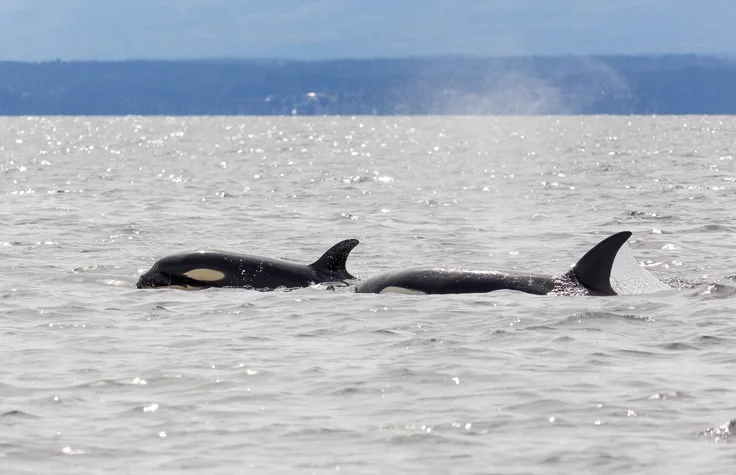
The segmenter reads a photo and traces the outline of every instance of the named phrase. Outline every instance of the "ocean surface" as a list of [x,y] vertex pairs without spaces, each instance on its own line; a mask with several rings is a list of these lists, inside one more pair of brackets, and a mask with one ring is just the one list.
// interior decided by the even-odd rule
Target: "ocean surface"
[[[736,117],[573,117],[96,117],[0,118],[0,474],[235,473],[292,474],[619,474],[730,473],[736,461],[732,435],[736,416]],[[347,269],[361,279],[385,270],[422,265],[562,274],[602,238],[624,229],[634,232],[627,249],[638,262],[673,290],[610,297],[538,296],[508,291],[459,295],[369,295],[319,286],[291,291],[135,289],[138,276],[167,254],[209,248],[311,263],[340,239],[359,238]]]

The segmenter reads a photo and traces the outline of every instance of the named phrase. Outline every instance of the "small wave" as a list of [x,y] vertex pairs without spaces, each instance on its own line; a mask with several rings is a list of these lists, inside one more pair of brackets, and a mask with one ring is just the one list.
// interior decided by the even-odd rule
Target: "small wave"
[[699,433],[701,436],[713,439],[715,442],[731,439],[733,434],[736,429],[736,418],[734,418],[721,425],[717,427],[710,427]]
[[666,215],[662,215],[655,212],[650,212],[642,211],[633,210],[626,212],[624,216],[631,218],[637,219],[642,218],[646,218],[656,220],[665,220],[672,219],[674,216]]
[[602,321],[606,322],[615,321],[621,321],[631,323],[650,323],[655,321],[655,318],[643,315],[629,314],[619,314],[611,312],[580,312],[564,318],[557,323],[561,325],[579,324],[584,322],[591,322]]
[[347,437],[352,437],[359,438],[363,436],[362,432],[337,428],[331,428],[323,427],[321,428],[308,428],[292,430],[285,433],[280,437],[290,438],[294,437],[298,438],[303,437],[309,439],[311,439],[316,436],[335,436],[341,440]]
[[697,348],[689,344],[682,342],[671,342],[673,343],[668,343],[660,345],[660,347],[666,350],[678,351],[689,350],[696,350]]
[[82,383],[76,386],[78,388],[89,388],[112,387],[124,387],[132,385],[147,385],[148,381],[145,379],[137,377],[130,379],[103,379]]
[[7,419],[36,419],[39,417],[32,414],[23,411],[17,410],[10,410],[0,414],[0,418]]
[[659,392],[643,397],[637,399],[642,400],[647,400],[651,401],[656,400],[664,400],[686,398],[686,399],[690,397],[686,394],[678,391],[662,391],[664,392]]
[[576,340],[575,338],[568,335],[564,335],[559,337],[558,337],[551,340],[552,343],[565,343],[577,341]]
[[702,285],[698,286],[695,292],[691,293],[691,295],[699,297],[705,300],[729,298],[736,294],[736,287],[714,283],[712,284]]
[[705,225],[699,226],[679,230],[678,232],[682,234],[701,233],[736,233],[736,228],[724,225],[716,224],[709,224]]
[[[521,330],[530,331],[537,331],[554,332],[558,330],[554,327],[546,324],[537,324],[522,328]],[[508,333],[502,330],[495,330],[496,332],[503,333]]]
[[697,338],[697,340],[701,345],[701,347],[707,347],[716,345],[729,344],[732,342],[732,339],[720,337],[721,336],[702,335]]

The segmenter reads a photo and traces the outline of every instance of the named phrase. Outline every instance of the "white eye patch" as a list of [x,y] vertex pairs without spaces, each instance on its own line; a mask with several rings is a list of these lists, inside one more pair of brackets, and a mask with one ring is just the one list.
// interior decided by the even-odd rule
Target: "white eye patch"
[[225,274],[221,272],[212,269],[203,268],[193,269],[183,274],[190,278],[198,281],[207,282],[213,282],[218,281],[224,278]]

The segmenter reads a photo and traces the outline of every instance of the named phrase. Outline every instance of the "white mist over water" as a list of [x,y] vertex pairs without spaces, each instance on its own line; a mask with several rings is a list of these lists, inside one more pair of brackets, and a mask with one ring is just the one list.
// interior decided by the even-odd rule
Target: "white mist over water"
[[[532,115],[561,114],[572,115],[586,112],[588,108],[609,97],[625,99],[631,93],[624,77],[608,64],[598,59],[583,56],[572,58],[569,65],[555,64],[554,68],[542,58],[497,59],[488,62],[479,70],[479,63],[462,61],[457,58],[444,62],[438,61],[417,76],[411,91],[398,91],[397,97],[408,94],[421,97],[417,101],[425,106],[429,113],[456,115]],[[443,78],[450,83],[441,89],[437,87],[438,78]]]

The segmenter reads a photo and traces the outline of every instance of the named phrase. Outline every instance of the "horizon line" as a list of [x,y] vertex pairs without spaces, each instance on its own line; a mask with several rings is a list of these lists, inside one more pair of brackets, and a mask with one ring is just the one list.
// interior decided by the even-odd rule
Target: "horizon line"
[[736,53],[685,53],[664,52],[660,53],[622,53],[578,54],[574,53],[560,54],[520,54],[498,55],[459,54],[437,54],[390,56],[343,57],[304,59],[288,57],[274,57],[220,56],[214,57],[146,58],[132,57],[112,59],[85,59],[61,58],[32,60],[6,59],[0,58],[0,63],[33,64],[64,63],[113,63],[136,62],[164,62],[173,63],[202,62],[278,62],[301,63],[321,63],[355,61],[388,61],[446,59],[463,59],[486,60],[502,59],[506,60],[519,59],[540,59],[593,58],[599,59],[610,58],[637,58],[648,59],[664,57],[689,57],[720,60],[732,60],[736,57]]

